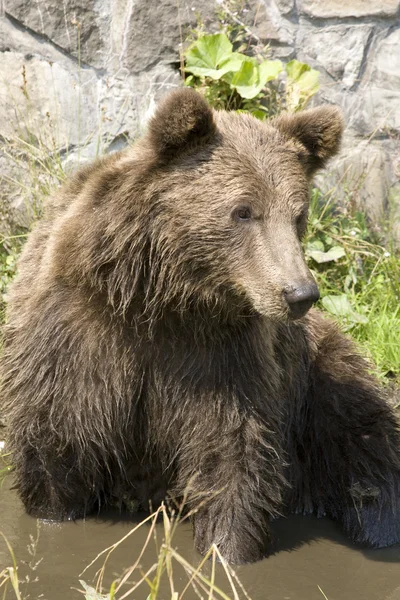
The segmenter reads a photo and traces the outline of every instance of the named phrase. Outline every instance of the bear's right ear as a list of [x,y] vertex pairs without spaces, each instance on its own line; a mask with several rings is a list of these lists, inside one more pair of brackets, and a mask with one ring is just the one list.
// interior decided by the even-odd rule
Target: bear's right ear
[[204,143],[213,136],[216,130],[212,110],[200,94],[189,88],[183,88],[172,92],[163,100],[149,124],[147,136],[153,149],[162,160],[172,158],[188,147],[200,145]]
[[331,106],[321,106],[292,114],[283,114],[271,122],[285,137],[295,140],[301,144],[304,150],[301,154],[302,159],[310,176],[318,169],[322,168],[330,158],[339,151],[344,125],[343,117],[341,112],[337,107]]

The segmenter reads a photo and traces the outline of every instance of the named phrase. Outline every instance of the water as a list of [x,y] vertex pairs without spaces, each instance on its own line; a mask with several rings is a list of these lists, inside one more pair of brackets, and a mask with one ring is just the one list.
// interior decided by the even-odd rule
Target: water
[[[272,524],[277,541],[276,553],[259,563],[239,567],[234,569],[252,600],[322,600],[326,597],[330,600],[400,600],[400,547],[380,550],[367,550],[351,545],[336,524],[326,519],[294,516]],[[94,565],[83,576],[79,575],[84,568],[98,553],[124,536],[136,523],[116,513],[108,513],[99,518],[91,518],[84,521],[62,523],[38,522],[25,514],[23,507],[14,491],[10,489],[11,477],[8,476],[0,492],[1,531],[5,534],[15,553],[19,566],[20,581],[29,576],[29,583],[21,582],[22,597],[34,600],[78,600],[83,597],[78,591],[80,578],[91,584],[96,570]],[[149,532],[149,526],[143,526],[111,555],[106,571],[105,582],[109,584],[136,560]],[[190,562],[197,565],[201,557],[194,551],[190,525],[185,523],[180,526],[174,539],[174,547]],[[146,570],[155,560],[155,546],[153,539],[140,563]],[[5,544],[0,540],[0,570],[11,563]],[[175,577],[177,590],[182,590],[188,578],[182,569],[177,569]],[[228,593],[229,589],[222,567],[217,565],[216,581]],[[141,587],[129,599],[146,600],[149,588]],[[170,600],[171,595],[167,586],[161,589],[160,600]],[[39,535],[35,548],[35,557],[30,556],[28,545]],[[190,588],[183,599],[194,600],[199,596]],[[160,541],[163,530],[161,523],[156,529]],[[16,599],[10,589],[6,596],[7,600]],[[208,562],[204,572],[210,574],[211,566]],[[134,582],[139,577],[132,575],[129,580]]]

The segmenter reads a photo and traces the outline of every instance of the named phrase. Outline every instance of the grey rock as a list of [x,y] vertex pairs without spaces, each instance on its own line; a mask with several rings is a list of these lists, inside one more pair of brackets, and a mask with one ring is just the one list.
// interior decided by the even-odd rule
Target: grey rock
[[107,76],[100,76],[95,69],[82,67],[48,43],[36,40],[34,36],[20,31],[5,19],[0,19],[0,135],[9,138],[23,135],[28,122],[31,132],[40,132],[42,142],[52,148],[63,148],[98,144],[99,135],[105,144],[126,130],[132,138],[137,134],[149,104],[155,101],[179,82],[179,74],[170,67],[159,65],[147,72],[132,76],[126,71]]
[[104,63],[107,49],[107,45],[104,41],[107,37],[111,17],[110,4],[109,0],[40,0],[40,2],[26,2],[26,0],[5,0],[5,9],[7,13],[24,25],[46,39],[50,40],[72,55],[89,64],[102,67]]
[[[146,0],[129,0],[126,5],[124,18],[119,8],[119,21],[123,20],[122,40],[118,47],[121,59],[121,64],[134,74],[144,72],[156,65],[164,64],[179,63],[179,53],[181,46],[190,28],[196,26],[197,12],[201,13],[203,19],[215,15],[215,0],[203,0],[197,4],[195,0],[188,2],[183,0],[179,3],[174,0],[164,0],[160,2],[151,3]],[[115,30],[113,36],[115,42]]]
[[391,133],[400,132],[400,91],[395,91],[374,87],[362,89],[358,94],[360,110],[355,117],[356,122],[358,121],[359,128],[366,134],[371,136],[384,135]]
[[319,65],[335,80],[341,82],[344,87],[351,88],[358,80],[364,56],[365,49],[372,30],[370,25],[358,25],[352,26],[338,25],[324,28],[307,27],[300,27],[296,40],[296,45],[299,49],[298,55],[301,60],[308,63],[312,62],[314,66]]
[[353,0],[345,2],[342,0],[299,0],[298,7],[301,13],[317,18],[341,18],[352,17],[381,16],[385,17],[396,15],[400,7],[400,0]]
[[[389,208],[388,212],[389,216],[389,221],[392,233],[398,245],[400,246],[400,183],[398,180],[391,188],[389,192],[389,199],[388,197]],[[400,393],[399,395],[399,403],[400,401]]]
[[336,105],[341,108],[349,135],[354,136],[363,136],[368,135],[367,118],[365,114],[365,106],[363,105],[359,94],[353,91],[349,91],[339,85],[332,83],[332,79],[327,80],[327,76],[321,73],[320,81],[321,83],[319,91],[313,99],[312,105],[331,104]]
[[290,45],[294,43],[294,26],[290,21],[282,16],[278,3],[274,0],[263,0],[260,2],[256,2],[257,25],[256,29],[259,36],[265,43],[272,41]]
[[282,45],[271,42],[269,46],[270,53],[272,59],[279,59],[285,62],[287,62],[296,57],[295,47],[291,46]]
[[295,4],[294,0],[276,0],[276,3],[280,12],[282,15],[286,15],[293,11],[295,6]]
[[0,19],[0,53],[9,52],[14,50],[23,55],[40,57],[45,60],[53,62],[67,63],[71,62],[69,58],[65,56],[62,52],[49,42],[39,38],[33,33],[14,26],[8,18],[4,17]]
[[0,135],[10,138],[16,136],[25,137],[33,135],[41,137],[41,142],[50,148],[82,144],[96,131],[100,117],[100,109],[96,74],[89,70],[67,68],[62,63],[45,60],[32,56],[28,58],[18,51],[0,53],[0,72],[6,83],[0,87]]
[[390,157],[379,143],[366,140],[359,142],[355,138],[348,137],[339,157],[331,163],[328,173],[318,179],[318,184],[325,192],[333,190],[335,199],[340,202],[346,197],[352,204],[365,212],[375,224],[379,224],[385,215],[390,187],[390,183],[394,176]]
[[349,92],[337,86],[322,85],[316,99],[317,104],[327,103],[338,105],[343,111],[346,123],[353,135],[374,139],[378,137],[383,138],[389,135],[398,135],[400,131],[400,91],[393,91],[380,88],[368,87]]
[[[226,12],[230,21],[236,21],[237,24],[243,24],[252,35],[252,42],[256,41],[262,44],[278,43],[287,44],[292,44],[294,40],[294,27],[292,23],[283,16],[291,11],[294,6],[294,0],[248,0],[241,10],[239,5],[237,10],[229,9],[229,4],[224,4],[218,0],[216,0],[217,4],[222,4],[222,10]],[[210,30],[216,28],[214,23],[214,28],[211,26]],[[204,5],[201,1],[200,6]]]
[[396,91],[400,91],[400,27],[390,33],[388,36],[381,39],[376,48],[367,73],[365,85],[373,84],[376,87]]

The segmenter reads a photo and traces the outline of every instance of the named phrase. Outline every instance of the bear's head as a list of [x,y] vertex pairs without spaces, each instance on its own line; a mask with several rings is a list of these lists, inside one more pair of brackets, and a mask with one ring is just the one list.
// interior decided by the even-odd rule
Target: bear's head
[[174,298],[179,307],[186,308],[200,302],[217,311],[257,312],[272,319],[285,321],[303,316],[320,295],[304,258],[301,242],[307,223],[310,181],[316,170],[338,151],[343,128],[343,122],[339,109],[324,106],[294,114],[285,114],[271,121],[262,122],[246,114],[212,110],[199,94],[190,89],[181,89],[170,94],[159,107],[151,121],[144,142],[147,156],[151,156],[151,242],[149,271],[152,282],[148,289],[153,304]]

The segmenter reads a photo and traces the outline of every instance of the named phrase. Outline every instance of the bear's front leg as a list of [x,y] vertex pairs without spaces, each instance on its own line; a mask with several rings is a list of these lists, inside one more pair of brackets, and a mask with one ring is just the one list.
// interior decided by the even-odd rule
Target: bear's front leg
[[[185,436],[179,467],[178,494],[186,496],[188,505],[193,512],[193,524],[196,549],[204,555],[214,543],[225,560],[235,564],[253,562],[261,559],[267,554],[271,538],[269,523],[270,517],[279,515],[285,482],[282,472],[284,461],[279,443],[279,436],[263,426],[258,416],[230,416],[227,423],[224,419],[206,420],[207,429],[200,426],[188,427],[192,432],[191,438]],[[194,472],[193,465],[198,466]]]
[[69,457],[53,457],[47,460],[32,448],[28,452],[20,451],[14,453],[14,459],[16,487],[28,513],[36,518],[40,518],[58,521],[73,520],[87,516],[92,512],[97,498],[90,484],[85,480],[85,476],[72,466]]
[[[234,491],[235,497],[230,493],[224,497],[215,497],[213,501],[208,501],[206,506],[200,506],[193,517],[193,524],[195,544],[197,551],[204,555],[214,543],[223,557],[228,563],[239,564],[255,562],[265,557],[268,553],[268,548],[271,544],[271,535],[269,523],[269,515],[267,511],[252,505],[245,496],[250,493],[251,485],[246,489]],[[243,482],[245,486],[251,482]],[[239,496],[242,491],[243,497]]]
[[383,391],[368,371],[368,364],[359,356],[353,343],[328,322],[319,325],[318,351],[311,371],[309,394],[293,422],[290,453],[293,458],[292,477],[294,495],[291,507],[298,511],[315,511],[321,514],[325,513],[341,521],[345,529],[354,541],[373,547],[382,547],[400,543],[400,441],[399,426],[394,413],[385,400]]

